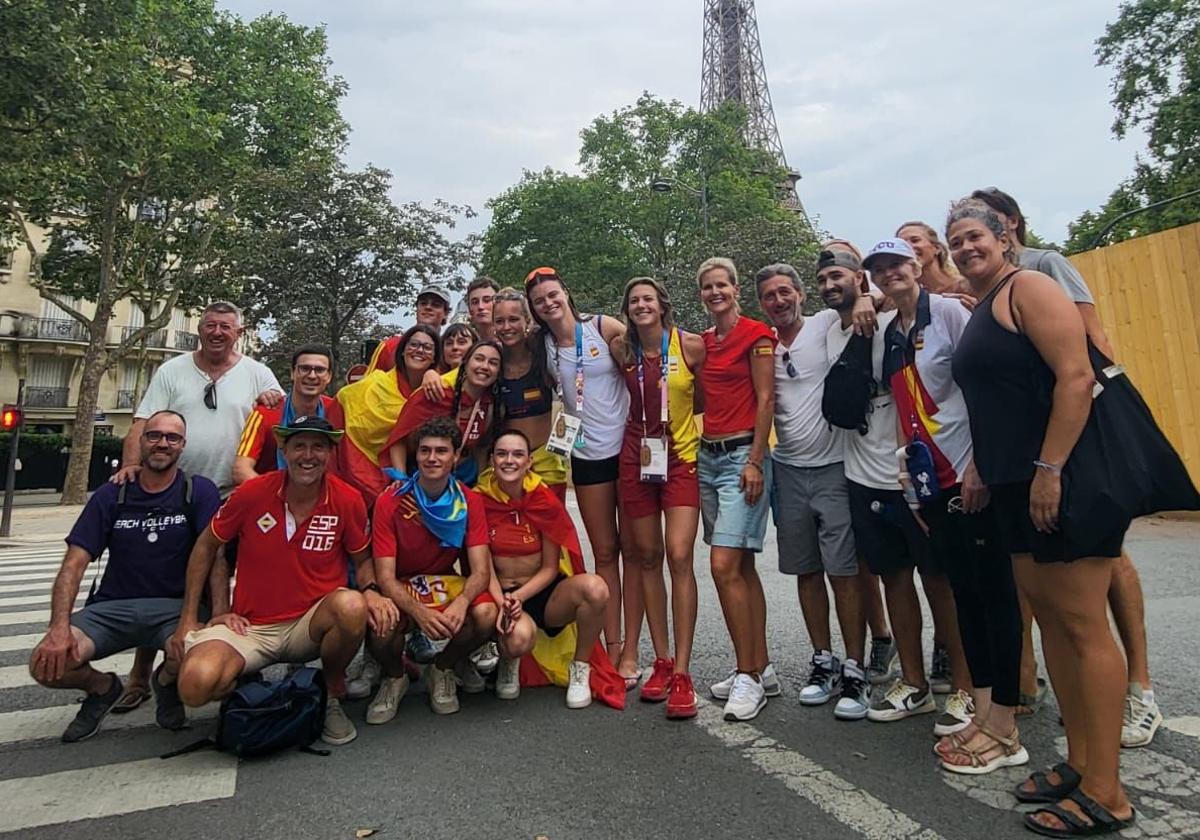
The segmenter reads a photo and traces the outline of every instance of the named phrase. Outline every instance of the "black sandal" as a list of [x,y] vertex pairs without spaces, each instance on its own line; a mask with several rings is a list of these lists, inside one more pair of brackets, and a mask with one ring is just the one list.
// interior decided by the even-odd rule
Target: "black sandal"
[[[1069,794],[1066,798],[1076,803],[1082,812],[1091,822],[1082,819],[1074,813],[1056,804],[1048,804],[1025,816],[1024,823],[1026,828],[1040,835],[1055,838],[1068,838],[1105,835],[1118,832],[1132,826],[1136,818],[1136,812],[1131,809],[1131,815],[1126,819],[1118,819],[1112,813],[1078,789]],[[1036,821],[1035,816],[1040,813],[1049,813],[1058,818],[1066,828],[1062,829],[1047,827]]]
[[[1034,782],[1034,791],[1023,790],[1024,781],[1014,789],[1014,795],[1018,802],[1026,804],[1051,804],[1059,802],[1077,789],[1081,781],[1080,775],[1065,761],[1053,766],[1050,771],[1039,771],[1032,774],[1028,780]],[[1050,783],[1047,772],[1056,772],[1062,780],[1059,784]]]

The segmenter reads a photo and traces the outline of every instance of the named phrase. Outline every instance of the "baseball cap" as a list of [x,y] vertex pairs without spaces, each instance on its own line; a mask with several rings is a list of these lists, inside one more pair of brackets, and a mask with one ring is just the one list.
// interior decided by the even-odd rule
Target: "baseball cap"
[[335,443],[341,439],[345,432],[336,429],[325,419],[321,417],[304,415],[293,419],[291,423],[284,425],[277,425],[273,427],[273,431],[278,441],[282,442],[286,438],[296,434],[308,432],[321,434],[327,437],[330,441]]
[[819,252],[816,269],[818,273],[823,269],[833,266],[839,266],[854,271],[862,270],[862,265],[856,255],[848,251],[827,249]]
[[448,311],[452,306],[450,294],[446,288],[437,284],[428,284],[421,289],[417,297],[418,301],[422,296],[429,295],[433,295],[443,300]]
[[898,238],[889,238],[876,243],[862,260],[862,266],[870,271],[874,259],[881,255],[892,255],[908,259],[916,260],[916,255],[908,241]]

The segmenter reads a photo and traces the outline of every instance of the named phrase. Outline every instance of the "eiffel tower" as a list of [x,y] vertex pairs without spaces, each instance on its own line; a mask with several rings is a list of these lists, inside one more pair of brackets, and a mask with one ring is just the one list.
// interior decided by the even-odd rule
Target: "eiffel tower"
[[801,175],[788,166],[779,134],[768,87],[755,13],[754,0],[705,0],[704,31],[700,108],[702,112],[712,111],[725,101],[733,100],[743,105],[747,112],[745,139],[750,146],[761,149],[771,154],[787,173],[786,181],[780,185],[781,200],[807,218],[795,186]]

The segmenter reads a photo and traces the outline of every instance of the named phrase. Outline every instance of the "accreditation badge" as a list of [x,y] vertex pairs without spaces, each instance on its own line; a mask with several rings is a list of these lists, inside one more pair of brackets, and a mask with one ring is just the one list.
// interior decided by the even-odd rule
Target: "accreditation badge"
[[546,450],[551,453],[563,457],[569,457],[573,448],[580,445],[581,440],[582,424],[580,418],[570,415],[564,410],[560,408],[552,425],[550,434],[545,446]]
[[662,437],[645,437],[641,439],[640,462],[640,481],[648,483],[665,483],[667,479],[668,457],[666,442]]

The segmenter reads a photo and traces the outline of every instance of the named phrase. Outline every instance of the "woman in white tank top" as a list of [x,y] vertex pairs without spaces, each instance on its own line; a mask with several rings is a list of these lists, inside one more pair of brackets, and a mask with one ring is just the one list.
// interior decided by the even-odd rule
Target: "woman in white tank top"
[[[622,335],[625,327],[616,319],[580,315],[555,269],[538,267],[527,276],[524,291],[545,339],[535,347],[546,355],[546,367],[555,381],[562,405],[552,425],[552,441],[557,437],[570,447],[573,484],[598,573],[608,585],[610,594],[605,622],[605,638],[609,656],[629,687],[636,685],[640,674],[637,655],[643,612],[640,570],[636,564],[626,564],[623,577],[619,563],[619,537],[620,511],[617,498],[618,461],[630,402],[623,378],[609,350],[609,342]],[[624,634],[622,638],[622,603],[624,607]]]

